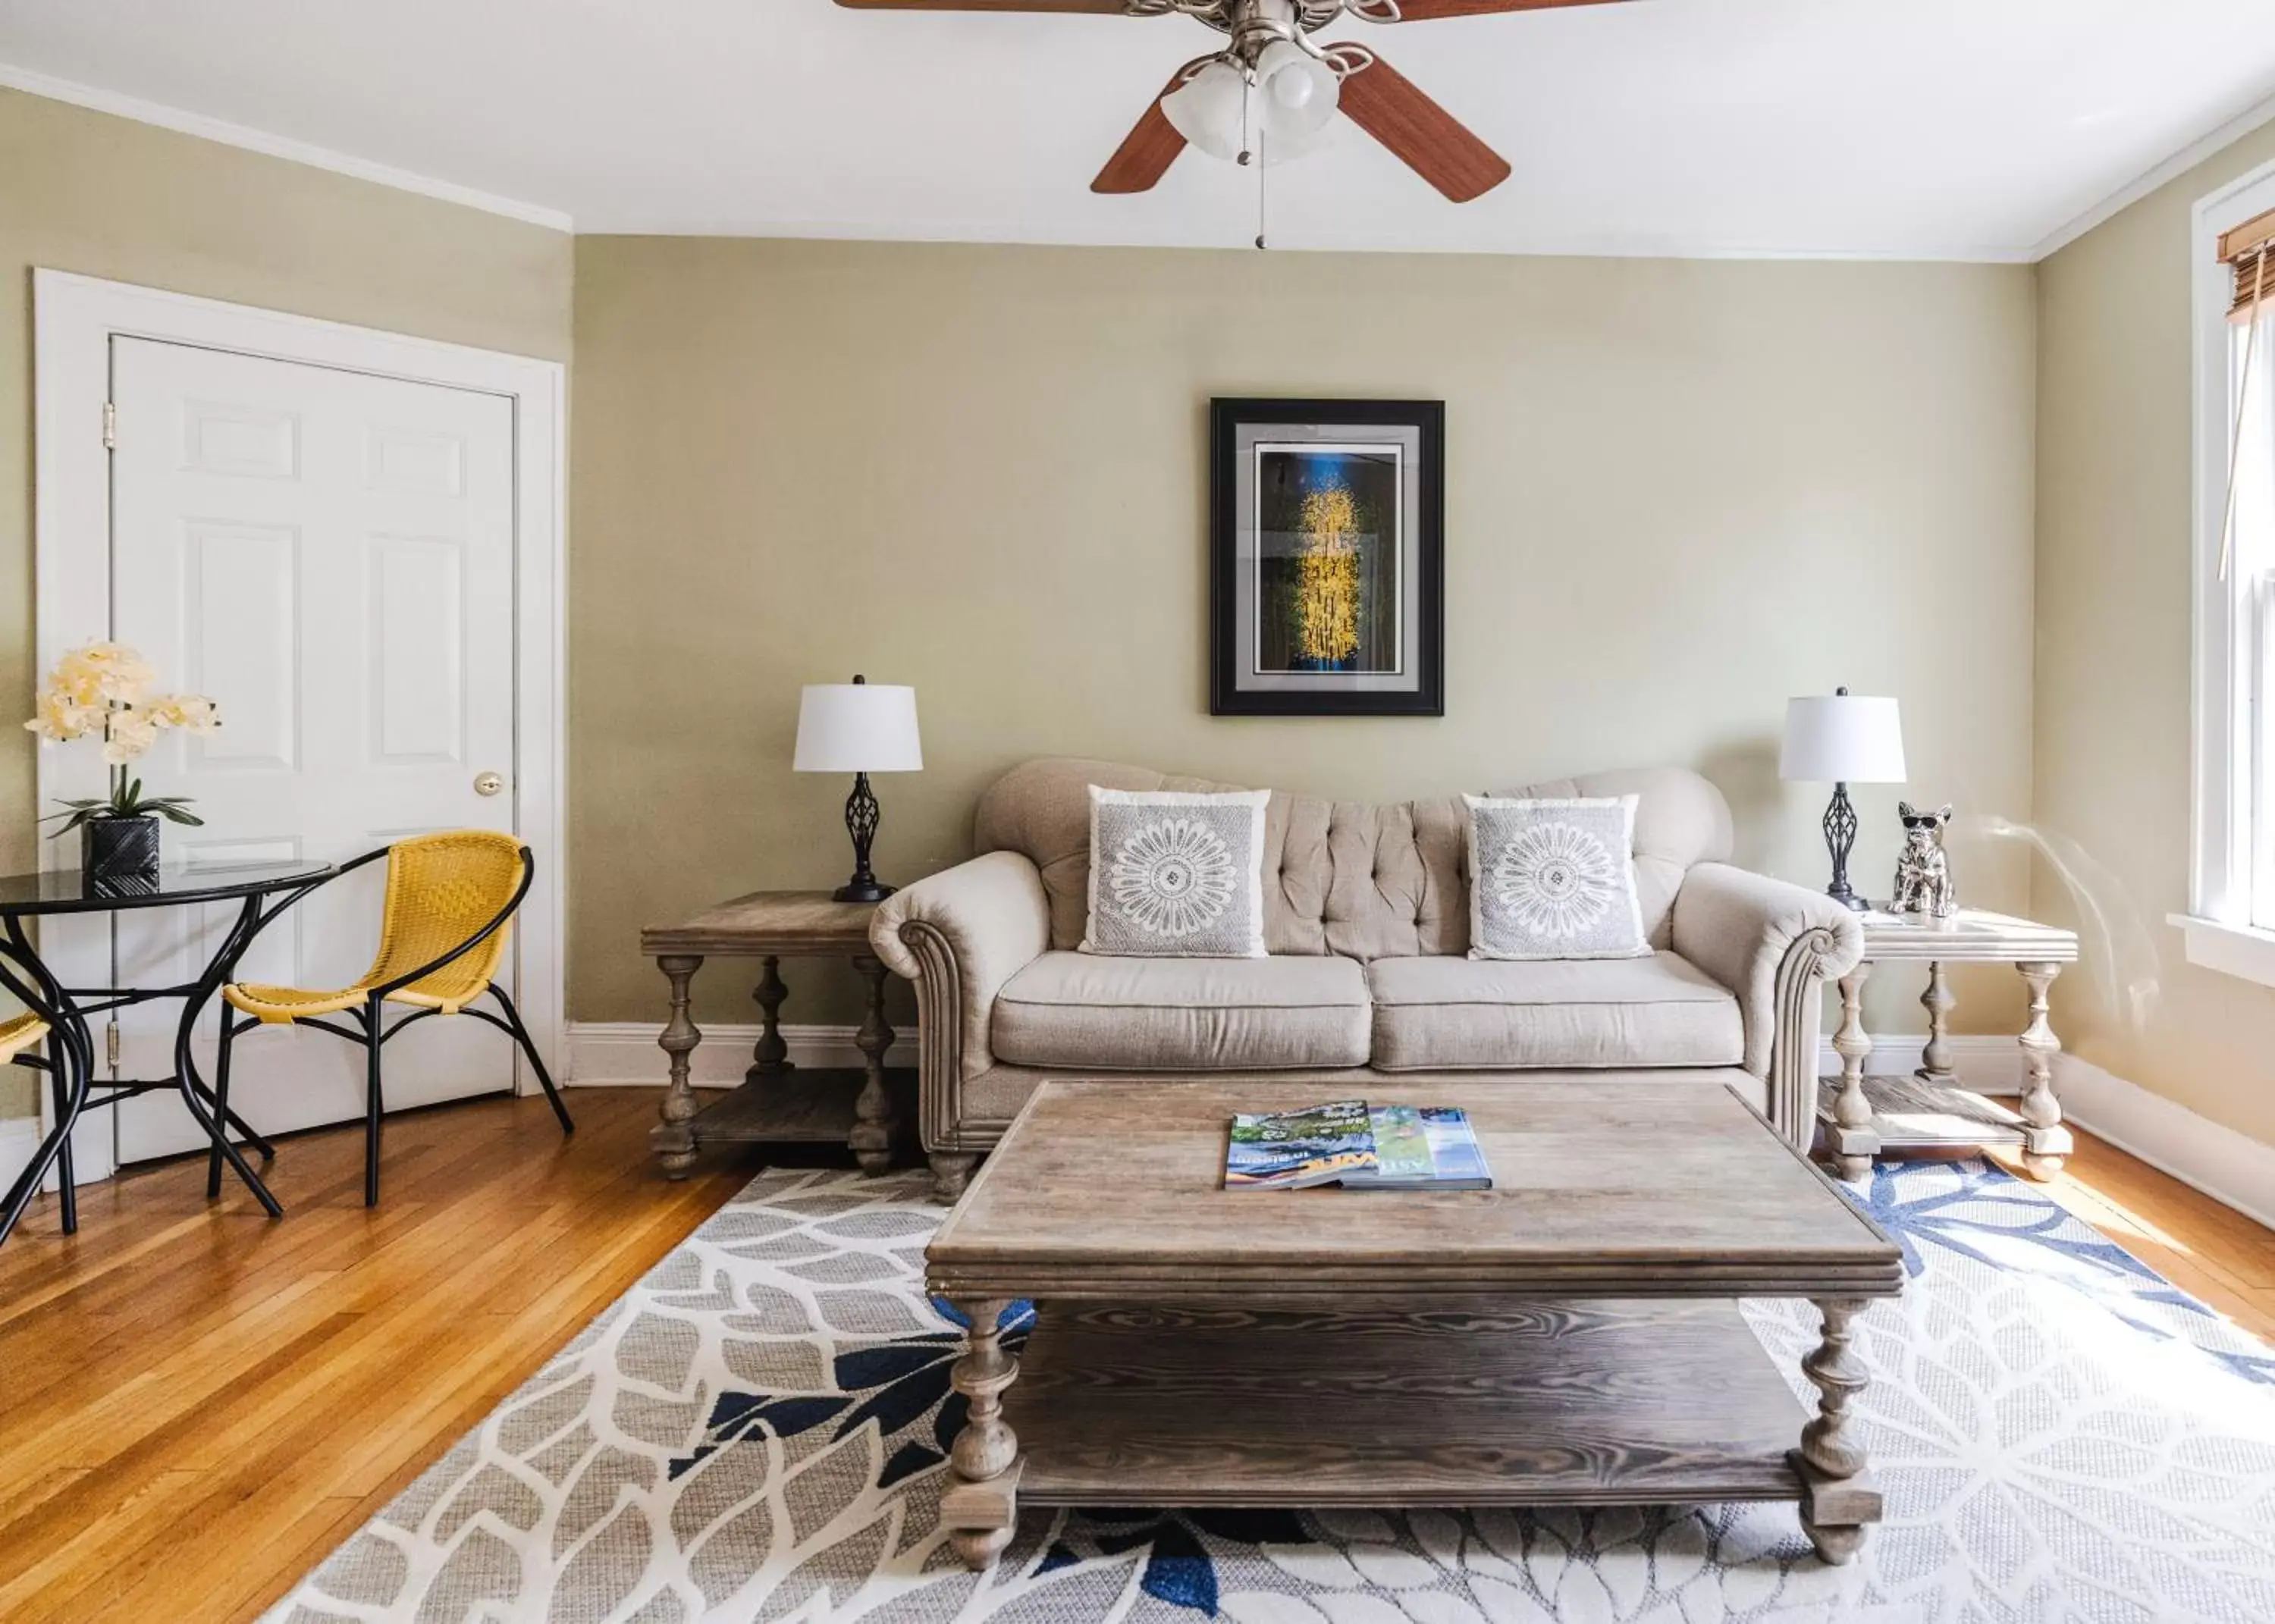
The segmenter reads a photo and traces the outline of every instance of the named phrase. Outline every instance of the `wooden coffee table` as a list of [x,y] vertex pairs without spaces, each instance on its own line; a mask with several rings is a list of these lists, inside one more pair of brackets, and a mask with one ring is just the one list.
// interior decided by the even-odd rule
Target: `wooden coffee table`
[[[1588,1506],[1793,1499],[1821,1558],[1848,1561],[1882,1509],[1849,1414],[1867,1379],[1849,1324],[1869,1300],[1901,1291],[1899,1247],[1736,1095],[1689,1084],[1493,1082],[1402,1075],[1368,1087],[1372,1101],[1454,1106],[1470,1112],[1497,1183],[1481,1193],[1227,1192],[1220,1187],[1228,1121],[1235,1111],[1286,1110],[1338,1097],[1316,1083],[1052,1082],[1036,1091],[927,1250],[929,1289],[956,1303],[973,1327],[952,1382],[969,1401],[968,1424],[954,1441],[942,1520],[965,1563],[985,1567],[1007,1546],[1022,1506],[1315,1507]],[[1807,1297],[1823,1314],[1822,1341],[1802,1365],[1820,1397],[1810,1416],[1740,1315],[1737,1297]],[[1020,1298],[1037,1303],[1038,1321],[1018,1356],[1002,1346],[1000,1317]]]

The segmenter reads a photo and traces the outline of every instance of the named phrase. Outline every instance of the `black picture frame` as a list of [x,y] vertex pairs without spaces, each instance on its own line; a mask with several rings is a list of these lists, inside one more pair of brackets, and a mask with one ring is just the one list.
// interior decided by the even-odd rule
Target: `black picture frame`
[[[1218,397],[1210,402],[1210,712],[1218,716],[1444,716],[1444,402],[1409,400]],[[1397,448],[1400,533],[1394,540],[1398,671],[1347,672],[1327,668],[1260,670],[1257,649],[1266,635],[1262,625],[1262,544],[1255,524],[1243,527],[1241,477],[1244,467],[1272,449],[1258,442],[1283,439],[1298,457],[1306,440]],[[1410,490],[1403,471],[1410,453]]]

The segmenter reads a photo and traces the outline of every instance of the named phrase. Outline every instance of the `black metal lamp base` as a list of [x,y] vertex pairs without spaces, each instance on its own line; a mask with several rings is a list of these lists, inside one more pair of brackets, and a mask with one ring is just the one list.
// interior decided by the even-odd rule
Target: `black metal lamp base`
[[1844,783],[1837,783],[1822,823],[1832,861],[1832,882],[1826,889],[1829,897],[1853,911],[1868,911],[1869,902],[1853,891],[1848,878],[1848,862],[1860,826]]
[[865,773],[857,774],[855,786],[846,803],[845,819],[856,857],[855,870],[849,881],[832,893],[834,900],[849,903],[877,903],[892,895],[896,888],[878,880],[871,869],[870,854],[874,835],[881,820],[881,810]]

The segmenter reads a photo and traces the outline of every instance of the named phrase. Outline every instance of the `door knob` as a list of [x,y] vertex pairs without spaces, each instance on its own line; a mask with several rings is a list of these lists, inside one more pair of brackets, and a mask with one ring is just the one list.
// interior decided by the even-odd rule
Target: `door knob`
[[478,774],[472,782],[476,793],[484,797],[495,797],[503,789],[505,781],[501,774],[494,771],[486,771]]

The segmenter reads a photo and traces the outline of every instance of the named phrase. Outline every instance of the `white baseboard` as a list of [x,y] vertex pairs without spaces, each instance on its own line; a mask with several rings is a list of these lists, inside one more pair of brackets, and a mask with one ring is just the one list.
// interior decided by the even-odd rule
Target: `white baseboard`
[[[2225,1127],[2077,1056],[2063,1053],[2054,1058],[2054,1084],[2066,1120],[2264,1226],[2275,1229],[2275,1147]],[[2005,1037],[1970,1035],[1949,1038],[1954,1069],[1962,1085],[1991,1096],[2019,1094],[2023,1073],[2019,1045]],[[1907,1074],[1920,1065],[1924,1035],[1875,1037],[1866,1069],[1874,1075]],[[1820,1046],[1820,1076],[1838,1075],[1840,1060],[1826,1040]]]
[[43,1137],[41,1120],[35,1117],[0,1119],[0,1192],[4,1192],[30,1162]]
[[[568,1030],[566,1081],[579,1085],[663,1084],[669,1077],[669,1059],[658,1045],[661,1024],[623,1021],[619,1023],[571,1023]],[[690,1056],[692,1083],[698,1088],[726,1088],[743,1083],[761,1028],[755,1023],[703,1026],[701,1041]],[[781,1029],[792,1063],[803,1069],[858,1068],[865,1062],[854,1043],[857,1026],[785,1023]],[[913,1033],[902,1033],[886,1055],[888,1065],[913,1068],[917,1062]]]
[[2063,1054],[2056,1061],[2055,1085],[2066,1117],[2108,1143],[2271,1229],[2275,1229],[2275,1147],[2211,1121],[2081,1058]]
[[[2055,1082],[2067,1116],[2097,1137],[2264,1226],[2275,1227],[2275,1148],[2221,1126],[2073,1055],[2057,1055]],[[584,1086],[660,1085],[667,1080],[668,1059],[657,1045],[661,1026],[651,1023],[571,1023],[568,1034],[567,1081]],[[1947,1039],[1961,1083],[1984,1094],[2018,1094],[2023,1073],[2019,1046],[2009,1037],[1963,1034]],[[727,1088],[743,1082],[760,1030],[754,1023],[707,1026],[691,1058],[692,1081],[699,1088]],[[786,1023],[782,1029],[793,1063],[805,1068],[859,1067],[854,1026]],[[1875,1074],[1908,1073],[1921,1064],[1923,1034],[1876,1037],[1868,1066]],[[27,1159],[39,1137],[36,1122],[0,1122],[0,1184]],[[888,1055],[888,1064],[911,1068],[917,1062],[912,1033],[902,1033]],[[1820,1074],[1837,1075],[1840,1061],[1827,1041],[1820,1050]]]

